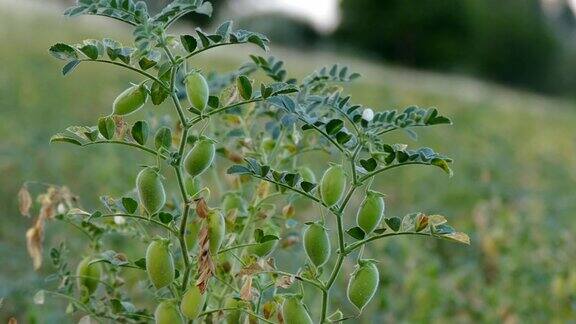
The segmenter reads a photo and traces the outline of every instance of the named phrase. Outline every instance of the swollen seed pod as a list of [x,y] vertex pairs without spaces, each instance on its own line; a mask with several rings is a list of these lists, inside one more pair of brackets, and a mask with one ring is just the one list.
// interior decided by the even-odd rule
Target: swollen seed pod
[[141,204],[145,209],[149,215],[153,215],[162,209],[166,201],[166,196],[160,176],[156,170],[150,167],[145,167],[138,175],[136,181],[136,185],[139,199]]
[[199,288],[195,285],[191,285],[188,289],[183,296],[180,306],[181,311],[184,316],[191,320],[196,318],[201,312],[205,303],[206,296],[201,293]]
[[215,148],[214,144],[210,139],[202,138],[197,141],[192,149],[188,153],[185,158],[184,163],[184,167],[186,171],[191,177],[195,177],[203,173],[212,163],[214,159],[215,155]]
[[322,201],[328,206],[333,206],[339,202],[343,197],[346,186],[346,176],[343,167],[339,165],[333,165],[328,169],[326,170],[321,180],[320,186],[320,190]]
[[201,222],[196,218],[188,223],[185,237],[187,245],[187,247],[189,251],[193,250],[197,243],[198,239],[198,235],[200,231],[201,227]]
[[379,272],[373,260],[359,260],[356,270],[354,271],[349,280],[347,291],[347,296],[350,302],[357,308],[359,312],[362,312],[363,308],[368,304],[373,297],[378,287],[379,281]]
[[184,82],[185,82],[187,96],[191,106],[200,111],[203,111],[207,107],[209,96],[209,87],[207,82],[205,78],[200,73],[196,72],[190,72],[186,77]]
[[183,324],[184,322],[182,317],[174,300],[165,300],[160,303],[157,307],[154,314],[155,322],[157,324]]
[[208,230],[209,245],[210,253],[214,256],[216,255],[224,238],[225,234],[225,220],[223,216],[220,212],[215,210],[211,210],[208,214],[207,218]]
[[227,193],[224,197],[222,204],[222,206],[223,210],[227,213],[232,210],[236,209],[238,213],[243,214],[247,212],[246,202],[242,197],[242,196],[237,193]]
[[299,170],[298,171],[301,176],[303,180],[312,183],[316,183],[316,177],[314,173],[310,168],[306,167],[301,167],[297,169]]
[[144,85],[135,85],[123,91],[114,101],[113,104],[113,114],[122,116],[130,114],[138,110],[145,104],[147,99],[148,93]]
[[312,324],[313,322],[304,305],[299,297],[295,296],[286,296],[282,306],[282,315],[285,324]]
[[91,294],[97,289],[101,275],[101,269],[99,264],[93,264],[89,265],[91,259],[88,257],[86,257],[78,264],[76,272],[78,289],[81,291],[86,290],[89,296]]
[[146,253],[146,269],[149,278],[153,285],[158,289],[166,286],[173,282],[175,275],[175,270],[173,258],[169,248],[169,240],[163,239],[156,239],[149,244]]
[[322,266],[329,259],[330,253],[330,241],[326,229],[321,225],[317,223],[313,223],[305,230],[304,235],[304,245],[305,251],[308,257],[312,263],[318,267]]
[[[278,244],[278,240],[272,240],[248,247],[248,252],[262,258],[267,256],[271,254]],[[279,230],[275,225],[271,225],[264,229],[264,235],[272,235],[279,236]]]
[[378,226],[382,219],[385,209],[385,203],[382,194],[377,192],[372,191],[368,191],[366,196],[359,209],[356,217],[357,225],[367,234],[371,233]]

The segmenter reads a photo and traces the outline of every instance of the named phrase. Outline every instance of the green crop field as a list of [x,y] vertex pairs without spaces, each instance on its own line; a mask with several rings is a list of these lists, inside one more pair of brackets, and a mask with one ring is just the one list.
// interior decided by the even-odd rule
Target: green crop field
[[[329,62],[343,63],[364,75],[350,88],[353,101],[378,109],[403,108],[410,105],[434,106],[455,121],[453,126],[427,129],[423,141],[415,141],[405,134],[393,134],[388,142],[431,147],[455,159],[454,175],[451,179],[435,168],[399,169],[378,177],[375,186],[387,195],[387,215],[402,215],[414,211],[445,214],[455,227],[471,234],[471,247],[426,239],[389,239],[370,246],[364,254],[378,259],[382,278],[376,301],[369,305],[362,319],[364,323],[389,322],[500,322],[515,323],[544,322],[565,323],[576,318],[576,268],[572,265],[576,251],[576,104],[561,100],[503,88],[466,78],[406,70],[330,53],[301,53],[272,46],[272,54],[284,60],[296,78]],[[50,265],[35,273],[26,251],[25,231],[32,221],[18,214],[16,195],[23,180],[33,180],[66,185],[80,196],[87,210],[98,205],[97,196],[106,194],[119,195],[131,189],[136,175],[128,165],[143,164],[148,158],[137,152],[122,151],[115,147],[79,147],[63,144],[49,145],[49,137],[78,120],[80,124],[95,125],[97,118],[111,112],[110,102],[129,82],[139,80],[110,66],[82,65],[73,75],[61,77],[60,63],[48,56],[47,48],[59,41],[73,43],[85,38],[101,38],[110,33],[119,39],[128,39],[131,32],[118,25],[113,29],[96,18],[62,19],[59,11],[9,5],[0,1],[0,212],[1,216],[0,239],[0,323],[13,315],[24,322],[50,323],[59,320],[72,321],[63,311],[65,302],[50,299],[43,305],[33,305],[32,298],[38,287],[50,286],[44,279]],[[241,47],[235,53],[244,53],[244,62],[218,51],[200,57],[194,64],[201,68],[228,72],[246,61],[254,47]],[[53,221],[47,227],[45,248],[64,240],[75,242],[81,234],[63,234],[63,224]],[[342,291],[334,293],[335,305],[340,301],[344,313],[353,311]],[[159,115],[172,114],[168,106],[159,106],[145,112]],[[342,288],[353,264],[347,264],[337,286]],[[317,209],[297,209],[297,216],[305,219]],[[75,253],[82,253],[82,246],[70,246]],[[346,222],[354,222],[352,213]]]

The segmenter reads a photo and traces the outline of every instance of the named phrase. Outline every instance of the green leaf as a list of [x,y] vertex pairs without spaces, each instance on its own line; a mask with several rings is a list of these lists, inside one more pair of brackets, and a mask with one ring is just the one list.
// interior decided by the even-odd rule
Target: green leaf
[[382,233],[386,232],[387,228],[383,227],[382,228],[378,228],[374,230],[374,233],[379,234],[384,234]]
[[305,181],[303,181],[300,183],[300,187],[306,192],[309,192],[313,190],[313,189],[318,185],[313,183]]
[[180,38],[182,44],[186,51],[190,53],[194,52],[197,47],[198,44],[196,38],[190,35],[181,35]]
[[385,219],[385,223],[395,232],[397,232],[400,228],[402,222],[400,218],[396,217],[391,217],[393,218],[387,218]]
[[250,43],[252,43],[258,46],[264,50],[264,51],[268,51],[268,48],[266,44],[263,39],[259,36],[255,34],[249,36],[248,41]]
[[52,136],[50,140],[50,143],[59,142],[69,143],[77,145],[82,146],[82,143],[78,140],[74,138],[59,133]]
[[218,97],[216,96],[209,96],[208,103],[209,106],[214,109],[219,107],[220,103],[220,101]]
[[80,61],[78,60],[74,60],[69,62],[63,67],[62,72],[62,74],[65,76],[72,72],[80,63]]
[[360,227],[352,227],[346,231],[346,233],[357,240],[361,240],[364,239],[366,234],[365,233]]
[[242,75],[241,74],[238,78],[237,83],[237,87],[241,96],[244,100],[248,100],[252,98],[252,85],[250,81],[246,76]]
[[71,46],[66,44],[60,43],[58,43],[49,48],[49,52],[52,56],[58,59],[63,60],[74,60],[78,59],[78,54],[75,49]]
[[196,30],[201,42],[203,48],[209,47],[211,42],[210,40],[206,35],[201,29],[197,28]]
[[149,136],[150,131],[148,123],[145,121],[137,121],[133,126],[131,130],[131,134],[133,138],[137,143],[141,145],[145,145]]
[[160,212],[158,215],[158,216],[160,220],[163,224],[169,224],[173,219],[174,218],[172,214],[165,212]]
[[124,208],[129,214],[134,214],[136,211],[138,207],[138,202],[132,198],[128,197],[123,197],[121,201]]
[[99,55],[99,51],[97,46],[93,44],[85,44],[87,45],[83,45],[80,49],[81,52],[89,58],[93,60],[94,60],[98,59]]
[[172,141],[172,137],[170,128],[163,126],[156,132],[155,139],[155,146],[158,151],[161,148],[169,149],[171,146]]
[[155,105],[159,105],[166,100],[166,99],[169,95],[169,92],[165,90],[165,89],[161,84],[156,81],[152,84],[150,92],[152,103]]
[[155,66],[160,62],[161,57],[160,53],[156,51],[152,51],[147,55],[141,57],[138,63],[140,67],[142,70],[146,70]]
[[333,135],[340,131],[343,127],[344,126],[344,122],[342,120],[336,119],[332,119],[326,124],[325,129],[326,127],[326,131],[329,135]]
[[227,174],[248,174],[252,173],[251,170],[244,166],[240,165],[233,165],[227,170]]
[[98,121],[98,129],[100,133],[105,139],[110,140],[114,137],[115,131],[116,126],[113,118],[109,116],[105,116],[107,117],[101,117]]
[[255,242],[256,242],[260,243],[262,240],[264,236],[264,233],[262,229],[258,228],[254,230],[254,236]]
[[362,167],[369,172],[373,171],[375,170],[377,166],[377,162],[374,158],[370,158],[370,159],[363,160],[365,159],[360,159],[359,162]]
[[443,170],[451,177],[453,176],[453,172],[451,168],[449,167],[447,162],[443,159],[438,158],[434,158],[433,160],[432,158],[431,164],[439,167]]
[[145,258],[142,258],[138,259],[138,260],[134,262],[134,265],[140,268],[141,269],[146,270],[146,260]]
[[269,234],[270,235],[265,235],[260,239],[259,243],[264,243],[270,241],[279,240],[279,238],[278,236]]

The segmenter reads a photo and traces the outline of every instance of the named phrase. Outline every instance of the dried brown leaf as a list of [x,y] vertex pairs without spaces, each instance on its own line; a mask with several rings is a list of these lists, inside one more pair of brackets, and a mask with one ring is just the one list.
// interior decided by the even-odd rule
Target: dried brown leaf
[[16,318],[15,317],[11,317],[9,318],[7,323],[10,324],[17,324],[18,322]]
[[198,261],[199,264],[198,269],[199,275],[195,285],[198,287],[202,294],[206,291],[208,283],[210,279],[213,275],[215,271],[213,262],[211,258],[209,247],[208,229],[206,223],[201,229],[199,233],[199,237],[198,244],[199,244]]
[[262,180],[258,185],[257,190],[257,194],[258,198],[263,199],[268,196],[269,193],[270,183],[266,181]]
[[279,276],[276,280],[275,285],[278,287],[286,289],[288,288],[294,283],[295,279],[293,276]]
[[243,276],[254,275],[262,272],[265,270],[257,263],[252,263],[246,267],[241,269],[237,276]]
[[252,281],[253,277],[251,276],[246,276],[245,280],[241,288],[240,292],[240,296],[243,300],[247,301],[251,301],[253,296],[252,291]]
[[209,207],[208,207],[206,202],[204,198],[202,197],[195,200],[196,202],[196,212],[198,216],[199,217],[205,219],[208,215],[209,211]]
[[22,186],[18,193],[19,210],[22,216],[30,217],[30,210],[32,206],[32,198],[26,186]]
[[43,234],[43,226],[44,222],[39,218],[35,223],[33,227],[29,228],[26,234],[27,249],[30,256],[32,258],[34,270],[38,270],[42,264],[42,254],[43,246],[42,248]]

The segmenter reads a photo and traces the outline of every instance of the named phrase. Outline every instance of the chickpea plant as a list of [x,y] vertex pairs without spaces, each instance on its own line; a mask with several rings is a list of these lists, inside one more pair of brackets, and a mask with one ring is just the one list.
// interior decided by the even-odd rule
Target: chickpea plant
[[[377,111],[354,103],[341,86],[361,76],[338,64],[322,68],[300,80],[289,78],[281,60],[252,55],[250,62],[229,73],[204,72],[195,67],[195,56],[216,47],[252,44],[267,52],[269,40],[259,33],[235,29],[227,20],[210,33],[197,28],[193,34],[170,35],[170,27],[187,13],[211,15],[211,4],[202,0],[175,0],[156,15],[151,15],[143,1],[123,0],[80,0],[65,12],[65,16],[98,15],[121,21],[133,27],[134,47],[127,47],[112,39],[86,40],[78,44],[55,44],[49,53],[65,62],[62,73],[67,75],[83,64],[107,64],[132,71],[136,79],[114,99],[110,115],[98,118],[96,126],[72,126],[51,138],[51,143],[64,142],[79,146],[114,145],[149,155],[144,167],[133,166],[135,185],[126,184],[125,197],[101,197],[102,209],[86,211],[67,187],[27,182],[19,193],[21,213],[29,215],[33,207],[32,190],[48,188],[38,196],[39,215],[27,233],[28,248],[37,269],[42,265],[42,239],[46,220],[55,219],[75,226],[90,240],[83,257],[70,257],[65,242],[51,249],[50,255],[55,271],[49,278],[59,283],[54,290],[40,290],[34,300],[41,304],[47,295],[61,297],[68,301],[67,313],[79,313],[87,319],[126,323],[243,322],[287,323],[291,324],[336,322],[359,316],[378,290],[379,281],[378,261],[362,257],[364,247],[377,240],[402,235],[421,235],[469,244],[468,236],[451,228],[443,216],[418,212],[401,217],[385,217],[385,195],[371,188],[374,179],[393,169],[411,165],[435,166],[451,175],[450,159],[428,148],[409,149],[406,145],[386,143],[386,134],[400,129],[413,134],[413,128],[452,123],[433,108],[408,107],[404,110]],[[113,233],[127,236],[127,241],[143,242],[148,248],[137,255],[106,249],[105,237]],[[176,122],[159,122],[155,117],[135,121],[131,114],[168,102],[174,109],[156,108],[163,114],[176,116]],[[348,278],[347,295],[350,306],[329,300],[338,277]],[[279,268],[273,256],[292,255],[285,266],[297,269],[291,272]],[[325,155],[324,163],[307,163],[306,154]],[[342,265],[347,260],[356,264],[355,272],[344,275]]]

